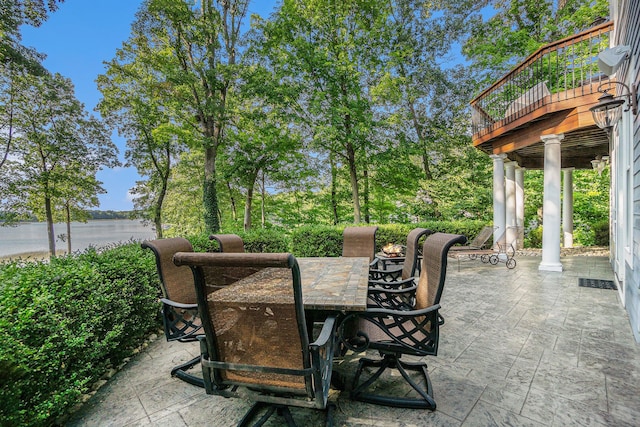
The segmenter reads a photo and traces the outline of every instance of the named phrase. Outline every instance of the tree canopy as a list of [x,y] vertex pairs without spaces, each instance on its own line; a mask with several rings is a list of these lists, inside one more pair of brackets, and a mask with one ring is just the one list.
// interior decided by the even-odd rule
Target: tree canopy
[[[172,225],[171,233],[204,232],[278,226],[294,227],[305,223],[412,222],[434,218],[491,220],[492,166],[488,157],[471,146],[469,100],[497,77],[544,44],[583,29],[608,12],[606,0],[509,0],[482,1],[370,0],[283,0],[269,17],[248,16],[249,0],[144,0],[128,36],[96,81],[103,97],[98,106],[104,123],[74,112],[74,127],[81,123],[82,145],[102,147],[104,157],[92,167],[66,162],[83,191],[70,184],[56,185],[55,202],[68,207],[91,205],[102,188],[92,175],[98,167],[112,164],[113,145],[103,135],[105,125],[115,129],[126,139],[125,164],[136,168],[141,177],[132,190],[136,209],[162,233],[164,224]],[[0,112],[8,154],[14,140],[29,137],[30,144],[54,140],[58,152],[69,140],[55,136],[52,126],[42,126],[37,134],[16,126],[28,71],[4,64],[0,74],[3,96]],[[25,22],[37,25],[58,2],[9,2],[17,16],[2,15],[3,33],[19,41],[18,25]],[[66,84],[61,77],[54,77],[51,84],[61,90],[59,97],[62,106]],[[22,167],[5,154],[0,170]],[[41,197],[50,190],[32,188]],[[46,85],[37,90],[42,102]],[[21,63],[15,56],[8,64]],[[20,208],[35,209],[35,203]]]

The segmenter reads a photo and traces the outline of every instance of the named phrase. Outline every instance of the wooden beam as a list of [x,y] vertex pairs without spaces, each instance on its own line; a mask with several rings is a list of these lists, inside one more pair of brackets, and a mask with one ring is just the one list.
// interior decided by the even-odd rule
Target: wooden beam
[[491,143],[493,154],[507,154],[514,151],[540,142],[540,136],[555,133],[554,130],[567,121],[578,121],[573,118],[572,111],[566,110],[550,116],[544,120],[537,121],[526,127],[502,137],[494,139]]

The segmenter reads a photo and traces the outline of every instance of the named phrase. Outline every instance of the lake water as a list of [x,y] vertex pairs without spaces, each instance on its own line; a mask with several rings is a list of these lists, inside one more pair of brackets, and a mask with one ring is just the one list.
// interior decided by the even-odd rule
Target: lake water
[[[99,247],[112,243],[125,242],[132,240],[140,241],[155,238],[155,232],[151,226],[144,226],[140,220],[120,220],[93,220],[86,223],[76,222],[71,222],[72,251],[84,250],[90,246]],[[32,223],[23,223],[14,227],[0,227],[0,257],[35,252],[48,252],[48,244],[46,228],[46,222],[34,222]],[[66,223],[55,223],[54,228],[54,235],[66,234]],[[56,237],[56,250],[67,250],[67,244]]]

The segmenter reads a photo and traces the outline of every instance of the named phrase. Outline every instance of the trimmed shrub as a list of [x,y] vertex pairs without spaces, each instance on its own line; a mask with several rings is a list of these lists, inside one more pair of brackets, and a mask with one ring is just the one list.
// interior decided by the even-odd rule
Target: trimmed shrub
[[160,327],[158,295],[159,289],[154,259],[150,251],[143,251],[137,242],[107,250],[99,254],[93,248],[80,255],[55,258],[51,262],[23,263],[15,261],[0,265],[0,371],[3,385],[0,389],[0,417],[3,426],[37,426],[51,425],[77,403],[80,396],[111,367],[117,366],[139,346],[150,333]]
[[[342,252],[342,233],[345,226],[303,226],[291,232],[291,241],[292,253],[298,257],[340,256]],[[443,232],[466,235],[471,240],[486,224],[481,221],[432,221],[415,224],[388,224],[378,225],[378,230],[376,234],[376,252],[388,243],[405,244],[408,233],[414,228],[419,227],[426,228],[436,232]]]
[[594,243],[597,246],[609,246],[610,242],[609,225],[609,220],[606,221],[601,221],[594,224],[593,223]]
[[342,252],[342,232],[344,227],[330,226],[305,226],[295,229],[291,234],[291,251],[297,257],[320,257],[339,256]]
[[[267,229],[255,229],[248,232],[237,231],[227,232],[236,234],[242,238],[244,243],[245,251],[253,253],[266,252],[277,253],[290,251],[290,238],[284,230],[275,228]],[[186,237],[193,246],[195,252],[215,252],[219,250],[217,242],[209,239],[209,234]]]

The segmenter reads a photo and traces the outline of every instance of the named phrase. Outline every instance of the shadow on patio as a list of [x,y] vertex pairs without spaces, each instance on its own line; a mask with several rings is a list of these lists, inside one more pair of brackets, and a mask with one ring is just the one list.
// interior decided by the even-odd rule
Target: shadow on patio
[[[333,395],[336,401],[335,424],[342,426],[422,426],[427,425],[472,426],[508,425],[533,426],[600,425],[635,426],[640,418],[640,347],[635,342],[617,291],[579,287],[577,278],[613,279],[607,257],[562,257],[564,272],[538,272],[539,257],[517,257],[517,268],[508,270],[503,263],[493,266],[476,261],[461,261],[460,272],[454,259],[449,264],[441,311],[446,321],[441,331],[439,356],[427,358],[438,408],[435,412],[383,407],[349,401],[347,393]],[[251,404],[239,400],[205,395],[204,390],[168,376],[171,367],[198,354],[198,347],[166,342],[159,337],[101,388],[69,422],[69,426],[234,426]],[[298,425],[324,425],[324,415],[319,412],[291,408]],[[347,375],[355,370],[355,359],[348,357],[335,368]],[[388,378],[394,384],[402,384],[399,378]],[[278,417],[266,425],[277,425]]]

